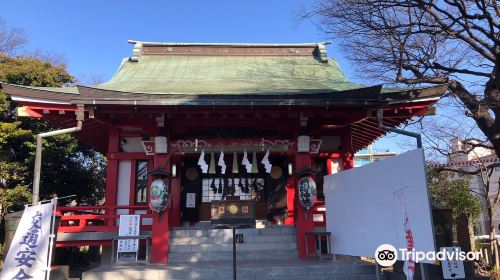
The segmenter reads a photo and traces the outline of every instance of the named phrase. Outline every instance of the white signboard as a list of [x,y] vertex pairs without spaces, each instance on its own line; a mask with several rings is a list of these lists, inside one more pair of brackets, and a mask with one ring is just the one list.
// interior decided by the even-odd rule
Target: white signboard
[[49,240],[51,225],[52,212],[54,203],[50,203],[27,207],[25,209],[4,262],[3,269],[0,275],[0,279],[45,279],[45,275],[49,266],[48,262]]
[[[446,261],[441,261],[443,276],[444,279],[461,279],[465,278],[465,274],[463,261],[455,260],[444,260]],[[448,252],[452,253],[458,247],[442,247],[441,246],[440,251],[445,250],[443,251]],[[458,252],[460,252],[460,248],[458,248]]]
[[186,193],[186,208],[195,208],[196,206],[196,193]]
[[[140,215],[120,215],[119,232],[119,236],[138,236],[140,233]],[[137,260],[137,255],[139,243],[139,240],[135,239],[128,240],[118,240],[117,255],[117,261],[124,261]]]
[[[327,230],[332,234],[332,252],[336,254],[373,257],[378,246],[382,244],[392,244],[396,249],[403,248],[408,248],[407,232],[409,224],[405,224],[406,217],[410,222],[412,239],[411,245],[417,251],[435,251],[430,209],[422,150],[418,149],[406,153],[359,167],[326,176],[324,185],[327,219],[326,218]],[[398,259],[402,260],[402,254],[398,254]]]
[[157,154],[166,153],[168,152],[167,139],[166,137],[162,136],[156,136],[155,139],[155,151]]

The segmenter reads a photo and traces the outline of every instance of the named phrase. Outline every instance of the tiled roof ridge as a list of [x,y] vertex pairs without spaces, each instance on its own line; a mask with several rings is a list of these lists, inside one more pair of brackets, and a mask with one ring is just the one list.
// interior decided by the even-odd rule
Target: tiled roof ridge
[[315,56],[321,63],[328,63],[328,55],[325,46],[332,43],[328,41],[313,43],[189,43],[167,42],[149,42],[130,40],[128,42],[134,45],[129,61],[134,62],[139,62],[141,55],[213,55],[217,56],[238,55],[273,56]]
[[128,43],[133,44],[141,44],[144,46],[223,46],[246,47],[294,47],[292,46],[301,47],[314,47],[320,45],[328,45],[332,42],[328,41],[309,43],[214,43],[192,42],[150,42],[134,40],[128,40]]

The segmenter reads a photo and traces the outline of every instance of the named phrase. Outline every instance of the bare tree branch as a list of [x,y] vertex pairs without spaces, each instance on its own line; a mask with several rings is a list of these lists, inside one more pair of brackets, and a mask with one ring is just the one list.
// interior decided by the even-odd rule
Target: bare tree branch
[[421,0],[392,1],[386,0],[316,0],[316,7],[303,17],[312,16],[319,19],[320,28],[341,43],[354,66],[366,77],[415,86],[433,84],[449,84],[449,94],[460,100],[467,117],[472,118],[494,148],[496,153],[500,156],[500,121],[495,120],[500,113],[500,70],[498,65],[500,58],[500,33],[497,1],[476,0],[472,1],[450,0],[441,1]]
[[27,41],[24,31],[18,28],[10,27],[5,23],[5,21],[0,18],[0,52],[9,55],[13,55],[25,45]]

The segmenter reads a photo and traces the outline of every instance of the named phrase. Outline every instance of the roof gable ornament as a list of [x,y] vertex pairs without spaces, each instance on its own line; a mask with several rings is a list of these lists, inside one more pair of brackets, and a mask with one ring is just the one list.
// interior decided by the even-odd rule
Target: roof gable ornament
[[316,44],[318,45],[315,51],[316,52],[315,55],[319,58],[321,62],[326,63],[328,62],[328,57],[325,45],[331,44],[330,40],[325,42]]
[[132,55],[129,57],[129,61],[134,62],[138,62],[142,52],[142,46],[143,46],[142,42],[129,40],[128,42],[134,44],[134,47],[132,51]]

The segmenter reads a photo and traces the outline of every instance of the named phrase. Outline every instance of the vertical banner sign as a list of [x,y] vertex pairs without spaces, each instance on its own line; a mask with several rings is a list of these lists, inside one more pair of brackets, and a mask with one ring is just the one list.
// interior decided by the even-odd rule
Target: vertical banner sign
[[[137,261],[138,253],[139,240],[135,239],[128,240],[118,240],[117,253],[117,261]],[[140,233],[140,215],[120,215],[119,232],[119,236],[138,236]]]
[[51,226],[52,214],[54,203],[50,202],[25,208],[17,229],[6,257],[3,269],[0,275],[0,279],[10,280],[15,279],[45,279],[48,268],[49,238]]

